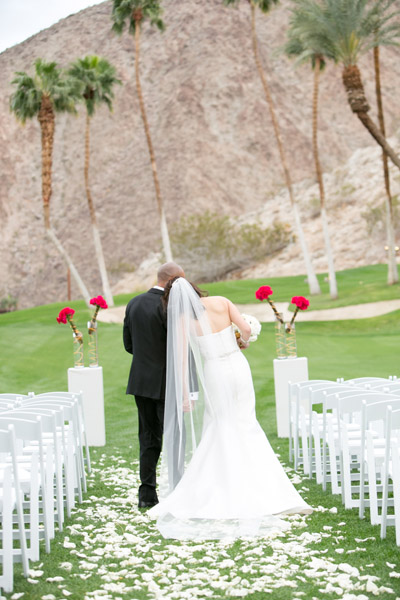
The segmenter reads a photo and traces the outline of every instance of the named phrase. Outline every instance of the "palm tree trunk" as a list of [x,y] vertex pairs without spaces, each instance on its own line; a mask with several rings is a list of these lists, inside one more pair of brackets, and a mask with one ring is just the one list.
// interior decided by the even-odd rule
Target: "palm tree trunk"
[[280,131],[270,90],[261,63],[259,55],[255,23],[255,6],[252,0],[250,0],[251,16],[252,45],[256,64],[269,108],[275,136],[286,183],[298,233],[298,236],[301,247],[306,268],[308,282],[311,295],[321,293],[319,284],[312,265],[299,213],[297,204],[294,197],[291,178],[281,138]]
[[50,202],[52,191],[52,156],[54,140],[55,122],[55,116],[52,104],[48,96],[43,93],[40,109],[38,115],[38,119],[40,124],[41,134],[42,156],[42,195],[45,227],[47,230],[50,226]]
[[366,99],[360,72],[357,64],[344,67],[342,75],[343,82],[345,87],[351,109],[357,116],[372,136],[382,148],[385,153],[400,170],[400,159],[392,147],[388,143],[378,126],[371,120],[367,114],[370,108]]
[[[393,205],[390,186],[390,180],[387,156],[383,150],[382,155],[383,169],[386,194],[385,200],[386,208],[386,225],[388,253],[388,284],[391,285],[399,281],[396,257],[395,245]],[[381,89],[379,45],[374,48],[374,63],[375,75],[376,93],[379,125],[383,136],[386,138],[382,96]]]
[[95,211],[89,183],[90,142],[90,117],[87,111],[86,113],[85,146],[85,152],[84,175],[86,193],[89,209],[96,256],[102,281],[102,285],[106,301],[109,306],[114,306],[114,302],[109,283],[105,261]]
[[151,138],[142,92],[140,80],[139,64],[140,56],[140,27],[141,15],[135,22],[135,69],[136,85],[140,108],[141,115],[144,127],[148,148],[152,170],[160,221],[162,242],[166,261],[169,262],[173,260],[168,230],[161,193],[156,164],[154,151]]
[[314,70],[313,110],[313,131],[312,135],[313,141],[313,149],[316,172],[319,187],[321,210],[321,217],[322,221],[325,246],[325,250],[328,262],[328,271],[330,295],[331,299],[336,299],[338,294],[335,269],[333,256],[330,239],[328,222],[325,204],[325,193],[323,181],[323,177],[319,158],[318,139],[318,103],[319,81],[321,66],[321,59],[317,55]]
[[52,192],[52,155],[54,139],[55,123],[55,117],[52,103],[48,97],[43,93],[41,107],[38,115],[41,131],[42,153],[42,190],[44,217],[44,222],[46,233],[54,244],[61,255],[66,262],[75,280],[88,307],[90,307],[90,297],[86,287],[83,282],[69,256],[56,236],[50,225],[50,200]]
[[55,246],[62,257],[65,261],[71,273],[74,278],[83,297],[87,306],[90,308],[90,296],[88,291],[76,268],[67,252],[57,237],[54,231],[51,227],[46,228],[46,233]]

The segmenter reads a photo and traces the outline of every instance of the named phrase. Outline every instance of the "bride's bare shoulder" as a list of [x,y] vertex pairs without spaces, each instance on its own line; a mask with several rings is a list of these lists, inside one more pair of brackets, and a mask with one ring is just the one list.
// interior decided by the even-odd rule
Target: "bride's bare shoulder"
[[207,296],[201,298],[201,302],[206,306],[220,306],[225,305],[225,306],[229,303],[228,299],[222,296]]

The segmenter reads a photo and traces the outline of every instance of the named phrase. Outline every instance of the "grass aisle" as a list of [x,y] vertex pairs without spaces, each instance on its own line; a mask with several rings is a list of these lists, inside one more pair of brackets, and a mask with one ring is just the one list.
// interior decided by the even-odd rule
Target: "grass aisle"
[[[23,578],[17,564],[14,593],[6,598],[30,600],[148,599],[237,598],[286,600],[290,598],[364,600],[374,597],[395,600],[400,597],[400,553],[395,544],[393,528],[389,528],[387,540],[380,540],[378,527],[371,527],[368,518],[360,522],[356,510],[346,511],[338,498],[326,493],[313,481],[301,478],[288,467],[289,474],[305,498],[316,509],[312,516],[289,518],[290,532],[259,540],[240,540],[230,544],[211,542],[200,544],[163,540],[145,514],[137,509],[138,457],[136,408],[132,399],[124,394],[130,360],[122,348],[121,326],[101,324],[99,328],[100,360],[104,370],[107,440],[107,447],[92,450],[94,470],[84,504],[78,505],[63,534],[58,534],[52,542],[50,555],[41,552],[41,561],[31,565],[32,571],[28,581]],[[325,323],[301,323],[301,314],[298,320],[297,329],[299,355],[308,357],[310,378],[347,378],[367,375],[386,376],[399,373],[400,312],[364,321]],[[0,316],[0,391],[48,391],[67,388],[66,370],[70,365],[72,350],[70,329],[55,323],[60,304]],[[246,353],[252,369],[257,399],[257,415],[275,450],[287,466],[287,440],[277,439],[273,390],[272,361],[274,357],[273,326],[266,323],[259,339]],[[88,314],[81,303],[74,302],[79,324],[84,325]]]

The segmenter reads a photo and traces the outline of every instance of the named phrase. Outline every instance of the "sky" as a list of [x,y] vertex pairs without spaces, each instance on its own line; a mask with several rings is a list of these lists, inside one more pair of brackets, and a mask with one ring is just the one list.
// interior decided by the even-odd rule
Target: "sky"
[[49,27],[58,21],[85,8],[102,2],[104,0],[0,0],[0,52],[12,46],[21,42],[42,30]]

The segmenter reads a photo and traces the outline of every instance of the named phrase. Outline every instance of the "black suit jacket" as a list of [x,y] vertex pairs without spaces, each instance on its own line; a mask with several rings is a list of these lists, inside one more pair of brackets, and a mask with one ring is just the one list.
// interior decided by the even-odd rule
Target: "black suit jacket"
[[164,291],[153,288],[147,292],[133,298],[127,305],[123,329],[123,340],[126,351],[134,355],[133,356],[126,393],[161,400],[165,399],[166,368],[167,315],[162,306],[161,299]]

